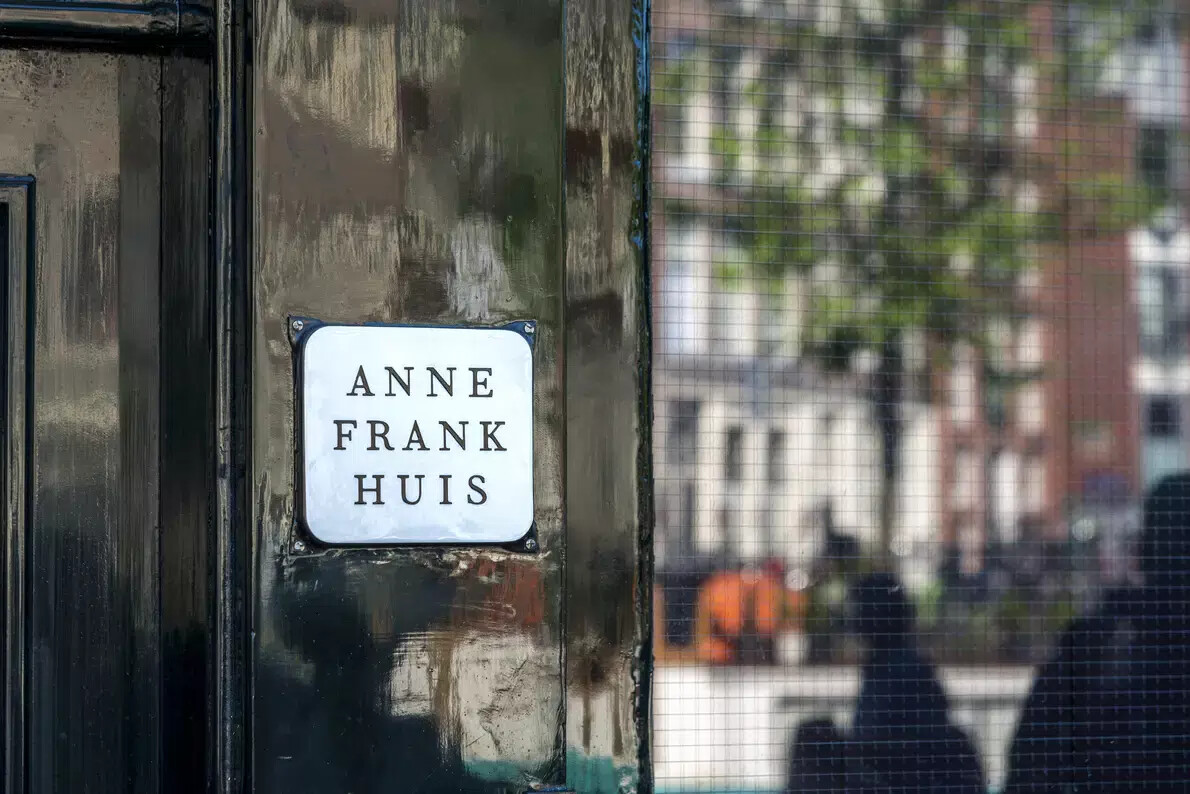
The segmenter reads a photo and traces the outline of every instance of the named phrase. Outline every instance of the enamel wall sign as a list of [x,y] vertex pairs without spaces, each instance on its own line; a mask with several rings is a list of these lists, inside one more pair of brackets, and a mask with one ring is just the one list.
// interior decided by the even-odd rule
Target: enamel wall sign
[[528,537],[533,521],[532,350],[535,324],[523,322],[497,328],[324,325],[298,318],[290,322],[297,341],[300,384],[300,503],[306,531],[325,544],[510,544]]

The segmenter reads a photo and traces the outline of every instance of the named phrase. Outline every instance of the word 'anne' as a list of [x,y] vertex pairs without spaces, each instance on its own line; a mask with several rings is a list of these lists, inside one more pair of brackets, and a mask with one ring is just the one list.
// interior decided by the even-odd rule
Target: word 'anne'
[[[427,374],[427,397],[454,396],[456,367],[446,367],[446,376],[437,368],[430,366],[425,367]],[[385,371],[388,377],[387,386],[384,396],[393,397],[398,395],[395,387],[404,392],[406,396],[412,396],[413,367],[407,366],[403,368],[403,376],[395,368],[386,366]],[[473,398],[490,398],[494,396],[488,380],[494,370],[486,367],[469,367],[471,390],[466,396]],[[351,389],[346,396],[354,397],[359,396],[374,397],[375,393],[372,389],[363,366],[360,364]]]

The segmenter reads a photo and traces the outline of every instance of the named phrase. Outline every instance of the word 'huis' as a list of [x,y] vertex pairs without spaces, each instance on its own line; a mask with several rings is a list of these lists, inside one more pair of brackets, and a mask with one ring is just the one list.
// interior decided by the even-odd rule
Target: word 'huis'
[[[336,438],[335,451],[346,451],[349,444],[367,442],[367,451],[429,452],[432,448],[441,451],[467,451],[470,425],[471,448],[483,452],[506,452],[497,434],[505,421],[437,421],[437,427],[423,427],[414,419],[407,431],[393,428],[388,421],[376,419],[333,419]],[[384,505],[383,492],[385,474],[355,474],[357,496],[354,505]],[[428,398],[454,397],[456,367],[444,367],[445,373],[434,367],[426,367]],[[387,388],[381,395],[394,398],[402,392],[407,396],[413,396],[413,367],[395,368],[386,366]],[[492,398],[494,394],[489,382],[494,370],[484,367],[470,367],[469,391],[459,393],[463,397],[478,399]],[[425,474],[398,474],[401,498],[405,505],[418,505],[422,499]],[[466,504],[482,506],[488,499],[483,474],[468,476]],[[348,397],[376,397],[362,364],[357,372]],[[441,505],[452,505],[451,474],[438,475],[441,487]]]

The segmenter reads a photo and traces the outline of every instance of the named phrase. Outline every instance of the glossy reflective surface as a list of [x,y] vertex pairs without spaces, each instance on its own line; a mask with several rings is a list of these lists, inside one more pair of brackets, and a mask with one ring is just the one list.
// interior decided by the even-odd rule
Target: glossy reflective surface
[[198,781],[212,766],[209,754],[210,702],[215,687],[208,681],[213,640],[211,564],[215,554],[212,519],[212,490],[215,477],[214,450],[210,209],[210,63],[197,58],[167,57],[162,59],[162,191],[160,207],[162,229],[160,302],[160,542],[162,678],[163,715],[161,733],[162,762],[168,781]]
[[205,0],[194,2],[162,0],[106,0],[99,2],[84,0],[27,0],[16,2],[0,2],[0,38],[34,37],[60,39],[101,39],[112,43],[145,40],[195,39],[209,34],[213,25],[212,4]]
[[650,560],[649,411],[645,389],[648,380],[647,285],[642,246],[641,178],[643,158],[638,53],[633,39],[644,40],[645,5],[591,0],[566,5],[566,231],[567,583],[567,782],[578,792],[634,791],[649,786],[647,717],[650,650],[647,641]]
[[9,790],[21,790],[24,778],[23,765],[15,765],[9,760],[23,757],[25,714],[24,685],[26,670],[24,613],[25,609],[26,485],[28,424],[26,420],[28,366],[25,353],[27,334],[27,285],[34,261],[30,237],[32,214],[33,182],[29,176],[0,176],[0,228],[5,244],[1,250],[5,275],[3,293],[4,323],[0,324],[5,344],[8,354],[3,372],[4,409],[2,423],[4,447],[4,511],[3,576],[5,584],[3,619],[4,646],[1,661],[5,691],[3,708],[0,712],[0,726],[3,730],[3,765],[5,786]]
[[128,788],[155,782],[159,769],[137,745],[153,741],[160,708],[155,687],[134,687],[134,681],[157,681],[157,567],[155,442],[159,426],[155,400],[157,343],[155,294],[157,279],[159,149],[158,64],[155,60],[104,56],[3,53],[7,142],[0,153],[4,172],[34,175],[37,188],[32,316],[28,317],[32,339],[32,448],[24,566],[29,600],[25,607],[29,762],[28,785],[41,791],[117,785],[103,780],[114,773]]
[[[644,303],[636,37],[643,37],[643,9],[594,3],[405,4],[284,0],[254,7],[251,42],[241,41],[244,7],[220,6],[216,182],[208,192],[207,65],[171,57],[37,52],[0,54],[0,106],[12,120],[0,133],[0,196],[8,245],[6,420],[5,774],[9,790],[167,790],[203,776],[223,790],[416,791],[520,790],[565,782],[585,792],[647,788],[636,764],[645,745],[647,544],[646,433]],[[534,514],[540,547],[533,554],[486,550],[325,550],[294,529],[294,382],[286,319],[292,313],[345,323],[376,321],[482,325],[534,319]],[[99,36],[126,44],[142,34],[169,35],[171,6],[44,6],[0,6],[6,34]],[[252,84],[238,58],[252,51]],[[24,274],[38,299],[25,306]]]
[[[206,125],[204,68],[157,57],[5,50],[0,53],[0,113],[6,120],[0,140],[0,162],[7,213],[6,525],[6,791],[156,791],[201,774],[205,751],[205,558],[208,487],[204,484],[209,335],[199,287],[209,259],[205,231]],[[170,132],[162,133],[163,96],[171,116]],[[171,322],[161,329],[162,299]],[[197,723],[189,738],[176,738]]]
[[[549,2],[411,3],[396,9],[362,0],[285,0],[261,6],[253,100],[256,113],[251,494],[258,557],[254,734],[255,784],[261,791],[306,786],[357,791],[460,791],[475,787],[520,790],[539,783],[569,783],[584,791],[636,790],[642,736],[641,659],[647,657],[641,605],[642,432],[643,291],[635,160],[638,87],[633,32],[644,20],[630,5]],[[540,323],[535,361],[535,502],[541,553],[529,556],[477,550],[325,551],[294,531],[293,373],[285,323],[291,313],[351,324],[365,321],[488,324],[531,318]]]
[[[257,545],[253,742],[255,787],[262,791],[460,791],[562,780],[563,771],[563,404],[562,6],[549,0],[497,4],[416,2],[394,7],[357,0],[319,2],[282,0],[259,6],[254,80],[255,178],[250,498]],[[320,551],[294,531],[294,418],[292,357],[285,324],[292,313],[345,324],[372,321],[484,325],[531,318],[539,324],[534,364],[535,510],[541,550],[534,556],[485,551]]]

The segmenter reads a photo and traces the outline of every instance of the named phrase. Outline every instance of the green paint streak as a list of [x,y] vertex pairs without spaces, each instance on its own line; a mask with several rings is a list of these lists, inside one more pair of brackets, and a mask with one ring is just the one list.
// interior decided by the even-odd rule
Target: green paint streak
[[635,794],[638,790],[638,776],[635,766],[623,765],[617,766],[612,759],[605,757],[589,757],[571,748],[567,753],[567,785],[582,794]]

